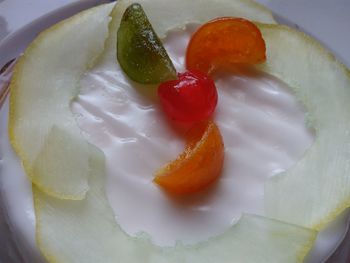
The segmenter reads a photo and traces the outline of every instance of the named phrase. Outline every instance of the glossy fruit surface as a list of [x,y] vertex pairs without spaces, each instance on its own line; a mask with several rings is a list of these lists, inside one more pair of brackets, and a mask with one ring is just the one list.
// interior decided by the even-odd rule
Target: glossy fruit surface
[[189,131],[187,135],[187,140],[185,150],[177,158],[177,159],[169,163],[157,172],[154,181],[166,190],[172,193],[179,194],[190,194],[204,189],[216,179],[220,176],[224,159],[224,146],[221,134],[218,128],[214,122],[211,121],[207,122],[201,122],[194,125]]
[[129,78],[139,83],[146,84],[158,84],[164,81],[176,78],[176,71],[167,53],[157,35],[153,29],[147,17],[140,4],[132,4],[124,12],[117,35],[117,58],[122,68]]
[[160,85],[158,89],[158,93],[163,109],[171,119],[182,122],[193,122],[208,119],[214,112],[217,102],[218,97],[216,88],[213,80],[206,75],[196,71],[186,71],[186,72],[178,74],[178,79],[165,82]]
[[263,62],[266,58],[266,47],[260,31],[256,25],[246,19],[238,18],[224,17],[210,21],[199,28],[192,37],[187,48],[186,60],[187,68],[191,70],[198,70],[208,74],[217,69],[221,69],[228,70],[236,64],[254,64]]

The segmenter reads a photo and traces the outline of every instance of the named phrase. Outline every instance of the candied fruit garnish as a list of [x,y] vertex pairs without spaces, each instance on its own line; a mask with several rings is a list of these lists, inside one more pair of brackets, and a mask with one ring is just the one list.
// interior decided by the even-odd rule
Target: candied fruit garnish
[[126,10],[122,18],[117,34],[117,58],[123,70],[133,81],[143,84],[158,84],[164,81],[176,78],[176,71],[166,51],[150,23],[140,4],[135,3],[129,6]]
[[187,133],[187,139],[185,149],[175,160],[167,164],[162,168],[156,172],[155,182],[169,192],[175,194],[191,194],[202,190],[206,188],[220,176],[224,159],[224,146],[221,134],[215,123],[211,121],[197,122]]
[[178,74],[178,79],[161,83],[158,89],[158,93],[163,109],[171,119],[182,122],[194,122],[209,119],[213,113],[217,104],[218,97],[216,88],[213,80],[203,73],[194,71],[186,71],[186,72]]
[[255,24],[247,20],[240,18],[222,17],[209,22],[200,27],[193,35],[187,48],[186,59],[186,65],[189,70],[198,70],[208,74],[217,69],[229,70],[237,64],[254,64],[264,62],[266,59],[266,48],[264,40],[260,31]]

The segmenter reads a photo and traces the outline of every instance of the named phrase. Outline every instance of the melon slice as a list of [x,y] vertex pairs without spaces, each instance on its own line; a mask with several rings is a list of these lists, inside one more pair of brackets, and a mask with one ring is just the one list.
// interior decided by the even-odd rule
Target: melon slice
[[[33,164],[31,172],[33,181],[37,187],[44,188],[46,193],[47,193],[58,198],[62,198],[62,193],[65,193],[64,199],[80,199],[85,196],[86,191],[88,188],[87,176],[89,172],[89,165],[86,156],[88,156],[88,145],[86,142],[79,133],[73,134],[68,130],[63,129],[54,125],[49,132],[39,153]],[[78,192],[80,188],[82,192]]]
[[[85,142],[70,110],[70,104],[79,91],[78,83],[81,76],[100,54],[104,47],[104,42],[108,35],[109,13],[113,5],[106,5],[96,9],[92,9],[84,12],[79,15],[66,20],[41,33],[28,48],[15,67],[13,78],[11,82],[9,132],[11,143],[22,162],[27,175],[34,184],[43,191],[59,198],[74,199],[83,199],[88,189],[87,174],[72,169],[66,170],[64,164],[62,170],[50,175],[41,174],[33,174],[39,171],[42,173],[46,168],[41,169],[38,165],[47,162],[43,153],[48,142],[50,132],[54,124],[69,132],[72,136],[81,138],[80,145],[84,148]],[[87,154],[83,154],[80,158],[82,171],[87,170]],[[75,158],[67,151],[66,160],[59,160],[55,167],[68,162],[68,158]],[[68,179],[73,176],[80,176],[72,181]],[[61,146],[68,149],[71,145]],[[70,143],[64,140],[60,143]],[[85,152],[83,148],[77,151]]]
[[296,165],[286,172],[268,181],[266,188],[266,209],[269,216],[288,222],[308,227],[320,229],[327,223],[334,218],[350,205],[350,120],[349,116],[350,110],[350,71],[338,61],[316,41],[302,33],[283,26],[265,25],[260,25],[267,47],[268,60],[261,69],[282,79],[294,89],[296,95],[306,107],[309,113],[308,125],[312,126],[316,134],[315,142],[302,159]]

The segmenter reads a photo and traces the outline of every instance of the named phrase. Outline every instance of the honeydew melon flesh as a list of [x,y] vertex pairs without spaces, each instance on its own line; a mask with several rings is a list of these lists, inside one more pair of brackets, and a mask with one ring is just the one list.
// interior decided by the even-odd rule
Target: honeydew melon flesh
[[[266,189],[268,215],[272,215],[289,222],[297,222],[298,226],[258,216],[244,215],[237,224],[222,235],[194,246],[179,245],[174,248],[162,248],[153,246],[147,238],[132,238],[127,236],[116,223],[104,192],[104,155],[84,141],[69,109],[70,103],[79,90],[78,83],[80,77],[102,52],[107,34],[111,5],[105,5],[82,13],[49,29],[33,42],[17,66],[11,86],[10,115],[10,132],[11,142],[25,166],[26,172],[33,183],[34,203],[37,222],[37,239],[39,247],[49,262],[160,262],[299,262],[311,246],[316,235],[315,231],[301,226],[313,226],[332,219],[342,208],[348,206],[350,189],[346,172],[350,162],[346,162],[349,124],[346,120],[350,98],[348,71],[312,39],[300,33],[282,26],[259,24],[267,45],[267,61],[262,70],[279,77],[296,89],[296,95],[302,100],[312,116],[316,135],[315,143],[305,156],[292,170],[268,182]],[[144,0],[138,2],[142,4],[156,32],[163,38],[169,28],[182,27],[188,22],[202,23],[219,16],[239,16],[262,22],[273,22],[271,14],[260,6],[249,1],[205,1],[201,0],[185,1]],[[115,59],[115,35],[122,13],[131,2],[119,0],[113,11],[113,19],[109,26],[111,33],[108,38],[101,59]],[[50,180],[51,170],[64,165],[71,158],[75,160],[77,153],[68,153],[68,144],[57,150],[62,159],[48,163],[49,167],[41,167],[45,156],[57,156],[56,151],[49,149],[49,145],[60,145],[64,142],[70,144],[79,145],[79,164],[83,165],[84,173],[80,173],[74,165],[69,165],[60,173],[56,171]],[[65,174],[68,169],[77,184],[67,187],[71,180]],[[297,195],[299,202],[295,208],[293,202],[287,199]],[[321,195],[334,195],[334,198],[321,198]],[[221,6],[210,9],[212,3]],[[65,182],[59,183],[61,175]],[[277,191],[280,186],[284,191]]]
[[316,137],[314,143],[301,160],[289,170],[267,181],[265,193],[266,212],[268,216],[291,223],[320,230],[326,224],[332,220],[346,208],[350,206],[350,112],[350,71],[316,41],[304,34],[283,26],[269,25],[259,25],[266,43],[268,59],[261,69],[284,80],[294,90],[295,94],[307,108],[309,117],[308,123],[315,131]]

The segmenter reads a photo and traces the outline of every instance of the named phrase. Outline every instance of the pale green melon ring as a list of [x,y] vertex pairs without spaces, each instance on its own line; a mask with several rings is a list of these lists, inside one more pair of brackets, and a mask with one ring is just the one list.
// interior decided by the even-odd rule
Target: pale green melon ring
[[[94,63],[103,50],[100,60],[115,59],[115,45],[117,28],[123,11],[132,2],[120,0],[112,11],[113,19],[109,26],[111,33],[108,37],[108,15],[113,5],[107,5],[89,10],[53,27],[32,43],[17,66],[11,87],[10,130],[11,142],[24,164],[27,174],[32,181],[37,222],[37,243],[48,262],[101,262],[294,262],[301,261],[312,245],[316,235],[316,231],[302,227],[313,227],[326,223],[350,204],[350,181],[346,173],[349,167],[349,135],[350,121],[346,118],[350,108],[349,72],[315,41],[299,32],[282,26],[258,24],[267,44],[267,61],[261,69],[282,79],[294,89],[313,117],[313,125],[317,133],[315,142],[303,159],[289,171],[269,181],[266,187],[266,210],[268,216],[279,219],[288,223],[257,216],[244,215],[241,220],[224,234],[194,246],[179,245],[174,248],[162,249],[152,245],[148,239],[128,237],[115,222],[113,213],[106,198],[104,188],[104,156],[99,150],[84,141],[69,109],[70,103],[78,91],[77,83],[86,69]],[[145,0],[137,2],[142,4],[156,32],[163,38],[169,28],[184,27],[187,22],[204,22],[219,16],[238,16],[261,22],[274,23],[271,13],[255,3],[245,0],[216,0],[210,1],[198,0],[186,1]],[[62,156],[58,162],[51,162],[52,157]],[[75,161],[78,155],[78,162],[67,162],[68,157]],[[178,16],[172,16],[176,9],[180,11]],[[76,151],[69,152],[72,144]],[[48,145],[58,145],[52,150]]]

